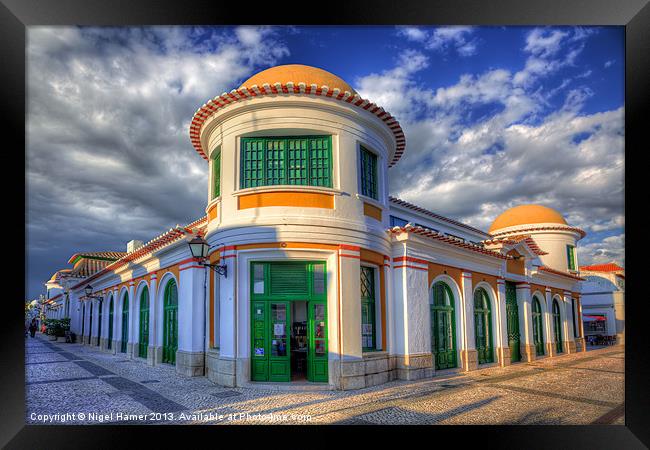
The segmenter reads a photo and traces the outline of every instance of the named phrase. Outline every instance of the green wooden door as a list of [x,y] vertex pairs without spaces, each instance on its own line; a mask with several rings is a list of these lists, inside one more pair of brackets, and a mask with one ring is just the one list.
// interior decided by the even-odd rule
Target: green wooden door
[[505,286],[506,290],[506,304],[507,326],[509,349],[510,347],[511,362],[517,362],[521,360],[520,345],[519,318],[518,308],[516,294],[516,285],[512,282],[506,282]]
[[317,302],[313,301],[308,303],[308,344],[307,367],[307,380],[315,382],[328,382],[328,357],[327,334],[327,325],[326,306],[325,302]]
[[455,339],[455,325],[454,302],[453,294],[448,286],[443,282],[436,282],[432,288],[432,300],[430,311],[432,330],[432,349],[435,359],[435,366],[437,370],[452,368],[457,366],[457,361]]
[[268,370],[268,361],[269,349],[267,344],[269,332],[268,331],[268,319],[267,302],[253,302],[251,314],[252,319],[251,334],[252,352],[251,356],[252,364],[252,372],[251,379],[254,381],[268,381],[269,377]]
[[560,311],[559,306],[557,300],[553,300],[553,309],[552,316],[553,314],[554,333],[556,344],[556,353],[562,353],[563,349],[561,331],[561,322]]
[[163,336],[163,363],[175,364],[176,358],[176,353],[178,345],[178,319],[177,315],[178,307],[178,294],[175,280],[170,280],[165,287],[164,298]]
[[537,356],[543,356],[545,352],[544,351],[544,346],[542,318],[542,313],[540,303],[537,297],[533,297],[532,314],[534,342]]
[[101,300],[98,304],[98,335],[97,346],[100,346],[101,335],[102,323],[103,316],[102,315],[102,306],[103,302]]
[[280,302],[274,301],[269,303],[270,350],[269,359],[269,381],[291,381],[290,343],[288,334],[290,330],[290,306],[289,302]]
[[149,297],[148,290],[145,286],[141,294],[140,301],[140,310],[139,333],[138,355],[142,358],[147,358],[147,352],[149,332]]
[[489,298],[486,291],[480,287],[474,294],[474,313],[475,335],[475,343],[478,354],[478,360],[480,364],[490,363],[494,361],[493,354],[491,324],[491,314]]
[[293,301],[307,301],[308,334],[307,377],[310,381],[328,381],[327,348],[326,281],[325,264],[321,262],[297,261],[283,261],[281,262],[252,262],[250,283],[251,295],[251,381],[291,381],[291,342],[290,337],[292,321],[291,306]]
[[129,301],[128,294],[125,294],[123,302],[122,315],[122,320],[121,343],[121,350],[120,348],[121,353],[127,353],[128,331],[128,319]]
[[114,303],[112,296],[109,305],[109,319],[108,328],[109,326],[108,335],[107,349],[112,349],[113,329],[113,321],[114,313],[113,311]]

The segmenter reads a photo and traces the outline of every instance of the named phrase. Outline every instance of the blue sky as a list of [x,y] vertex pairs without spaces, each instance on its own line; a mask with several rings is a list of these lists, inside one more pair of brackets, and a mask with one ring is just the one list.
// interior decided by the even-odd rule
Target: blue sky
[[322,67],[349,82],[363,96],[396,115],[407,135],[407,150],[402,160],[390,170],[391,194],[486,230],[501,211],[522,203],[541,203],[561,211],[569,222],[589,232],[579,245],[580,264],[614,261],[624,265],[624,27],[243,27],[167,27],[123,28],[35,27],[28,28],[28,132],[27,165],[28,297],[33,298],[43,291],[42,284],[77,251],[122,250],[131,238],[147,241],[177,223],[187,223],[202,215],[207,198],[207,165],[193,150],[188,137],[189,122],[196,109],[208,99],[236,87],[254,73],[274,65],[296,63]]

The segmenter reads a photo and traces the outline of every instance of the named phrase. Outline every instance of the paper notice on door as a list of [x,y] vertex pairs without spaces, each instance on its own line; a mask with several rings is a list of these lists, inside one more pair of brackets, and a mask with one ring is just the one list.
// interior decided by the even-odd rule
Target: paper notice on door
[[277,336],[284,336],[285,332],[285,324],[281,323],[275,323],[274,326],[274,335]]

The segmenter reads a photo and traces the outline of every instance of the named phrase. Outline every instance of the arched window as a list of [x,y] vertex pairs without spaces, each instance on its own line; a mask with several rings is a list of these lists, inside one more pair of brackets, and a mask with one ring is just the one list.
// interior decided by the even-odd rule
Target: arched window
[[563,353],[562,337],[561,332],[561,323],[560,308],[558,303],[556,299],[554,299],[553,302],[552,312],[553,320],[554,333],[556,344],[556,353]]
[[108,334],[107,349],[112,349],[113,329],[114,308],[114,304],[113,297],[111,296],[109,304],[109,313],[108,330]]
[[536,355],[540,356],[544,355],[544,344],[542,318],[542,312],[540,302],[537,296],[534,296],[533,299],[532,310],[533,332],[534,343],[536,350]]
[[139,334],[139,344],[138,353],[139,357],[146,358],[147,356],[147,352],[149,332],[149,296],[148,289],[145,285],[140,296],[140,311]]
[[430,302],[431,332],[431,338],[432,352],[434,353],[436,369],[443,369],[456,367],[457,363],[455,340],[455,327],[454,298],[450,288],[445,282],[437,282],[431,287]]
[[103,307],[101,299],[98,304],[98,333],[97,346],[100,346],[101,342],[101,333],[103,316],[102,313]]
[[167,284],[164,291],[164,307],[163,330],[163,363],[175,364],[176,353],[178,345],[178,320],[177,316],[178,302],[178,295],[176,283],[172,278]]
[[128,324],[129,302],[128,293],[125,293],[123,300],[122,315],[122,323],[121,342],[121,346],[120,350],[122,354],[127,352],[128,334]]
[[478,355],[478,360],[479,364],[490,363],[494,361],[492,344],[491,321],[491,313],[489,297],[485,289],[479,288],[474,291],[474,314],[475,336],[475,342]]

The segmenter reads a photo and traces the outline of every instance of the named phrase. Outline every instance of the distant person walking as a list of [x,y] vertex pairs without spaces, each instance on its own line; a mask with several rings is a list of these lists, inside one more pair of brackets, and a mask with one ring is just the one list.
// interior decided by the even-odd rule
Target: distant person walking
[[31,323],[29,327],[30,334],[33,339],[34,339],[37,328],[36,320],[37,319],[33,318]]

